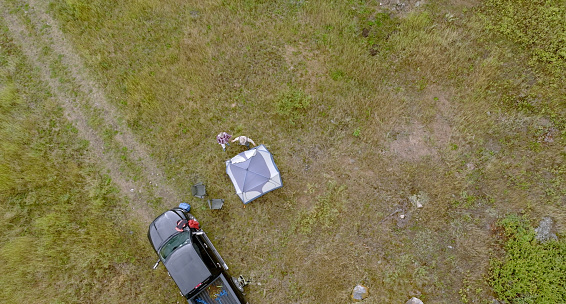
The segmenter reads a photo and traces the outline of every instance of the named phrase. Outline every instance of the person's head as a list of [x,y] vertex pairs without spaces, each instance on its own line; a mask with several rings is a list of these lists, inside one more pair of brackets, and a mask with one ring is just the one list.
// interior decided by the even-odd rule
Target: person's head
[[247,138],[244,136],[240,136],[239,141],[241,145],[245,145],[247,141]]

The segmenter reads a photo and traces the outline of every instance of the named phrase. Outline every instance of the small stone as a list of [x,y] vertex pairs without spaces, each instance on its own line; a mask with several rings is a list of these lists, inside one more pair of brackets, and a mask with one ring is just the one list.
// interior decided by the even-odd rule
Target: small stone
[[354,287],[352,295],[352,299],[357,302],[361,301],[366,298],[368,297],[369,293],[367,287],[366,287],[362,285],[358,285]]
[[411,298],[408,302],[407,300],[406,304],[424,304],[421,300],[415,297]]
[[548,241],[552,239],[556,240],[558,239],[556,235],[557,234],[555,234],[551,232],[553,227],[553,220],[549,217],[545,217],[539,222],[539,227],[535,228],[535,232],[537,233],[536,238],[539,242],[544,242]]
[[423,192],[418,192],[420,193],[409,196],[409,198],[408,198],[411,204],[417,208],[422,208],[424,204],[425,206],[430,200],[430,199],[427,194]]
[[134,192],[134,191],[133,187],[131,190],[130,188],[130,192]]

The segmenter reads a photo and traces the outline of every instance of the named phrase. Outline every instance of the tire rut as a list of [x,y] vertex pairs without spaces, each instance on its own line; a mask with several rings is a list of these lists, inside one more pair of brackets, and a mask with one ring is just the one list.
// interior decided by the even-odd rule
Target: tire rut
[[[104,93],[94,81],[88,76],[88,72],[81,59],[66,39],[54,20],[47,12],[46,3],[40,3],[34,0],[25,1],[29,7],[24,16],[16,16],[18,10],[9,10],[5,2],[0,0],[0,6],[1,14],[14,40],[28,59],[32,66],[36,67],[43,82],[47,84],[53,95],[60,103],[68,120],[72,122],[77,129],[80,137],[90,141],[90,149],[108,171],[109,175],[122,192],[130,198],[132,206],[142,216],[145,221],[151,221],[153,216],[147,209],[148,193],[153,193],[168,203],[179,202],[182,196],[169,185],[163,173],[151,158],[145,147],[136,140],[132,132],[119,122],[119,116],[114,108],[108,101]],[[120,169],[125,164],[118,152],[105,148],[105,141],[103,131],[89,125],[89,121],[94,121],[100,119],[103,125],[110,126],[117,134],[112,138],[117,144],[127,149],[136,166],[140,168],[140,180],[136,182],[128,178]],[[65,72],[71,76],[67,83],[51,75],[59,75],[61,71],[55,71],[52,63],[59,58]],[[74,96],[69,91],[69,85],[81,94]],[[22,20],[28,15],[31,29]],[[46,48],[53,54],[50,58],[45,58]],[[33,30],[37,31],[41,35],[34,36]]]

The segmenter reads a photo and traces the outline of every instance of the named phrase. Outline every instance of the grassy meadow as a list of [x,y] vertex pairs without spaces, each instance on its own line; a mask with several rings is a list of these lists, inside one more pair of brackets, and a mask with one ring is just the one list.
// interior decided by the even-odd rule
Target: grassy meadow
[[[565,253],[566,187],[566,4],[559,0],[358,1],[281,0],[273,1],[87,0],[0,0],[4,12],[0,21],[0,216],[0,261],[6,269],[0,277],[0,303],[180,303],[184,300],[162,267],[150,270],[156,259],[146,238],[148,219],[180,203],[154,194],[159,185],[147,186],[148,175],[135,151],[114,141],[117,134],[86,101],[81,104],[89,128],[102,138],[105,157],[100,157],[66,113],[60,96],[88,100],[73,72],[79,71],[102,91],[119,118],[118,122],[164,171],[167,185],[193,206],[193,212],[235,275],[242,274],[253,281],[245,290],[250,303],[351,303],[350,293],[357,283],[369,287],[370,296],[361,303],[404,303],[414,295],[427,303],[545,303],[566,300],[566,292],[560,272],[547,279],[545,272],[514,278],[525,269],[558,269]],[[247,136],[270,149],[281,172],[284,187],[261,197],[243,208],[225,172],[225,160],[244,150],[233,144],[224,153],[214,138],[220,131]],[[537,245],[532,230],[544,215],[552,217],[560,241]],[[209,210],[204,201],[190,196],[190,185],[203,181],[211,198],[225,198],[223,210]],[[21,22],[25,38],[37,47],[39,60],[30,60],[15,34],[12,16]],[[145,197],[132,196],[117,178],[144,184]],[[49,36],[48,27],[58,27],[73,48],[61,50],[54,36]],[[84,71],[64,61],[72,51],[84,61]],[[516,248],[531,248],[524,257]]]

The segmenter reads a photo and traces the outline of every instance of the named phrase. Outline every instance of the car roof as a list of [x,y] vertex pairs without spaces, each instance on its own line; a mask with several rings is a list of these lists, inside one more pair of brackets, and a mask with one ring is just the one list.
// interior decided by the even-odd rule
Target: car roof
[[211,276],[212,274],[207,267],[195,248],[192,244],[187,244],[174,250],[167,258],[164,263],[164,265],[182,293],[185,297],[201,283]]
[[165,212],[158,217],[150,224],[148,234],[150,240],[156,252],[162,244],[170,237],[175,234],[179,232],[175,229],[177,225],[177,221],[181,219],[186,219],[184,214],[180,211],[173,209]]

